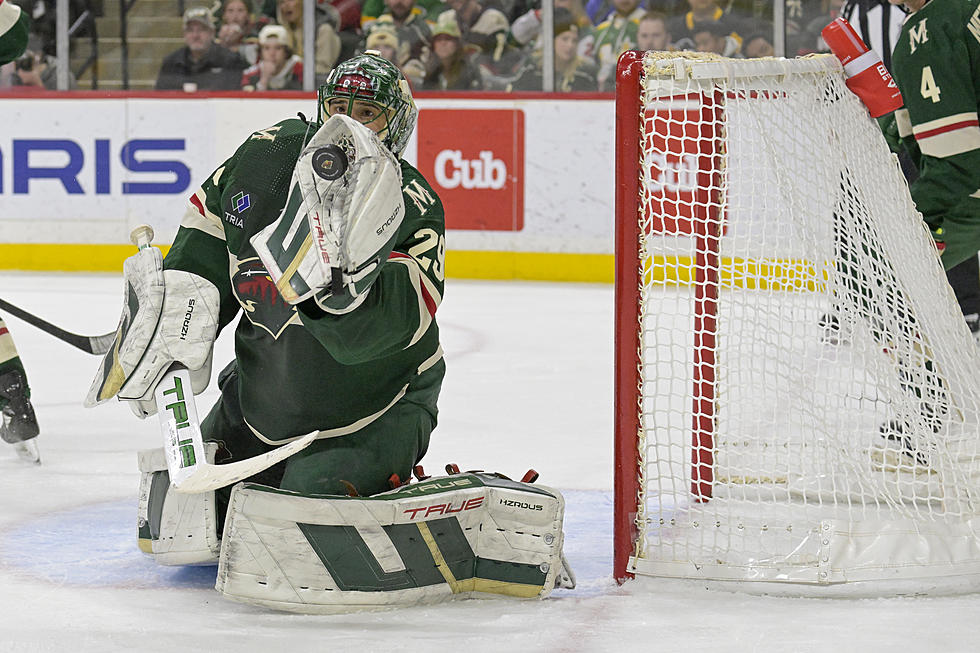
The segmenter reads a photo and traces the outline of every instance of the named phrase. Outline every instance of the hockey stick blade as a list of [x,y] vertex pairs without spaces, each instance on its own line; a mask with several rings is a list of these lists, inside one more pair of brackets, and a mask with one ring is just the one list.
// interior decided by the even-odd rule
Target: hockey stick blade
[[86,336],[69,332],[0,298],[0,309],[83,351],[90,354],[101,355],[106,353],[111,346],[115,336],[115,331],[99,336]]
[[189,374],[185,367],[176,363],[167,372],[154,391],[159,412],[159,419],[170,478],[175,490],[182,493],[198,493],[210,491],[240,481],[268,468],[303,449],[316,439],[318,432],[314,431],[296,440],[264,454],[233,463],[216,465],[207,462]]
[[199,493],[211,491],[233,484],[259,473],[305,448],[315,440],[318,432],[314,431],[297,440],[281,446],[272,451],[238,462],[218,465],[206,463],[197,466],[196,471],[182,480],[180,484],[174,483],[174,490],[181,493]]

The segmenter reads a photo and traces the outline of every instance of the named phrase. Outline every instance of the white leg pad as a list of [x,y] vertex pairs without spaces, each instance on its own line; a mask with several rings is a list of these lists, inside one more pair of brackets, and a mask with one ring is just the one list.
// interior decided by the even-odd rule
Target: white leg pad
[[327,613],[435,603],[457,598],[484,597],[545,598],[556,587],[572,587],[575,581],[562,555],[564,499],[558,491],[481,474],[462,474],[431,479],[369,498],[310,497],[252,484],[238,484],[233,491],[224,530],[216,587],[226,598],[281,610],[308,613]]
[[[197,494],[176,493],[172,490],[164,450],[159,448],[139,452],[138,457],[141,474],[139,497],[139,548],[161,565],[196,565],[213,564],[218,561],[220,546],[217,530],[215,496],[213,491]],[[206,455],[209,462],[213,462],[217,446],[213,443],[205,443]]]

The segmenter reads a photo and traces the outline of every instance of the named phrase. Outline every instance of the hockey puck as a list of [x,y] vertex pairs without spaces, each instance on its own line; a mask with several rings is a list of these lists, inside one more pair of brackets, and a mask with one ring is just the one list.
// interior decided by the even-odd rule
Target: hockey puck
[[317,149],[313,154],[312,163],[313,170],[321,178],[328,181],[333,181],[341,177],[348,168],[348,160],[342,149],[336,145],[332,144]]

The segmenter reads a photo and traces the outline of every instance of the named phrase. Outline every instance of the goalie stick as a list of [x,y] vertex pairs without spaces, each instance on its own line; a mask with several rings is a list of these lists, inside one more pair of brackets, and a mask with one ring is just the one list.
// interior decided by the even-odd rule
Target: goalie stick
[[[173,363],[154,390],[170,480],[177,492],[188,493],[199,493],[211,491],[240,481],[266,469],[308,446],[316,439],[318,431],[314,431],[300,438],[264,454],[233,463],[216,465],[207,462],[201,430],[188,369],[179,363]],[[146,225],[140,225],[131,232],[131,240],[140,250],[149,247],[153,236],[153,229]]]
[[115,336],[115,331],[100,336],[87,336],[69,332],[39,317],[0,298],[0,310],[10,314],[75,347],[87,353],[99,355],[103,355],[109,350]]

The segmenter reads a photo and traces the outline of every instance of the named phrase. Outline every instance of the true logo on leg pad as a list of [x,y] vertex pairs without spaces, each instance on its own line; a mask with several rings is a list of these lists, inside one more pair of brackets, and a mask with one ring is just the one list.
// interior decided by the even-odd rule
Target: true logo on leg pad
[[315,173],[324,180],[333,181],[341,177],[348,168],[348,160],[345,154],[341,148],[335,144],[332,144],[319,148],[315,151],[312,160],[312,166]]

